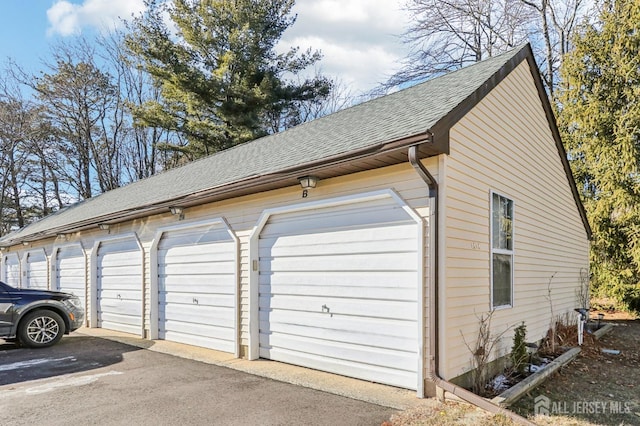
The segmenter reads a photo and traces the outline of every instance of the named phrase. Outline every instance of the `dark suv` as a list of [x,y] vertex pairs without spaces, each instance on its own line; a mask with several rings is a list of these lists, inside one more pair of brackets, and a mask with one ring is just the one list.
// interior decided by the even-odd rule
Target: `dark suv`
[[68,334],[81,326],[84,320],[85,313],[79,298],[71,294],[59,292],[31,289],[16,289],[0,281],[0,338],[9,341],[19,340],[22,345],[34,348],[48,347],[58,342],[64,334]]

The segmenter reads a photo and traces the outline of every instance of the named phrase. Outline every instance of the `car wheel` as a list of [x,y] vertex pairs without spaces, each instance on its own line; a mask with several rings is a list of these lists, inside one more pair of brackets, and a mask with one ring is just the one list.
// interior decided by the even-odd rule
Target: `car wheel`
[[63,320],[58,313],[48,310],[38,310],[29,313],[23,318],[19,326],[18,335],[20,342],[27,347],[36,348],[48,347],[58,342],[62,337],[65,331],[65,325]]

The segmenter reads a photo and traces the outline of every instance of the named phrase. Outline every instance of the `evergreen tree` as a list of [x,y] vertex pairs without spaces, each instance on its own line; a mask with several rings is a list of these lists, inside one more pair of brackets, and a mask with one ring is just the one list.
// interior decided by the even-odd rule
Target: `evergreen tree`
[[562,69],[563,89],[560,95],[559,125],[593,231],[591,258],[592,282],[598,294],[612,296],[632,308],[638,309],[640,270],[640,57],[640,3],[634,0],[609,0],[604,3],[597,24],[583,26],[575,41],[575,48],[564,60]]
[[302,102],[327,98],[331,88],[330,81],[322,77],[316,77],[294,81],[303,70],[316,63],[321,58],[318,52],[307,51],[302,53],[295,48],[278,55],[275,48],[284,31],[296,21],[290,12],[295,0],[174,0],[170,2],[150,0],[145,14],[133,22],[127,46],[142,59],[145,67],[161,90],[162,100],[148,102],[133,112],[140,124],[181,132],[187,139],[186,147],[171,146],[167,148],[183,151],[191,160],[264,135],[273,127],[274,116],[281,116],[286,126],[296,125],[300,121],[296,112]]

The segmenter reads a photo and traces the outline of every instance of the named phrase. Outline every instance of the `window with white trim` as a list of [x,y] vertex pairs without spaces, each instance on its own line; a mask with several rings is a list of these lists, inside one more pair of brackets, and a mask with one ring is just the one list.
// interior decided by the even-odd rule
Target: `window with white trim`
[[491,252],[492,263],[491,268],[492,281],[491,294],[491,298],[492,308],[509,307],[513,306],[513,275],[514,253],[513,227],[514,211],[514,201],[497,193],[491,192],[491,231],[492,235]]

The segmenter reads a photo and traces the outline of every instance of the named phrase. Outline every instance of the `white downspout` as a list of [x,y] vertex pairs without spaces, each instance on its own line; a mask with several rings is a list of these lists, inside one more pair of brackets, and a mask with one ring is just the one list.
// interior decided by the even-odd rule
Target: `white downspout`
[[[439,333],[438,314],[438,289],[440,269],[438,265],[439,259],[439,250],[438,237],[439,233],[438,184],[426,167],[421,162],[419,156],[419,145],[412,145],[408,151],[408,158],[410,163],[425,182],[429,189],[429,196],[434,210],[429,212],[432,219],[429,224],[430,228],[430,267],[434,269],[430,271],[428,314],[429,321],[428,334],[429,345],[426,356],[429,366],[428,377],[438,387],[474,405],[491,413],[504,415],[521,424],[536,426],[532,422],[481,397],[440,377],[438,365],[438,337]],[[433,133],[427,129],[427,144],[433,144]]]

